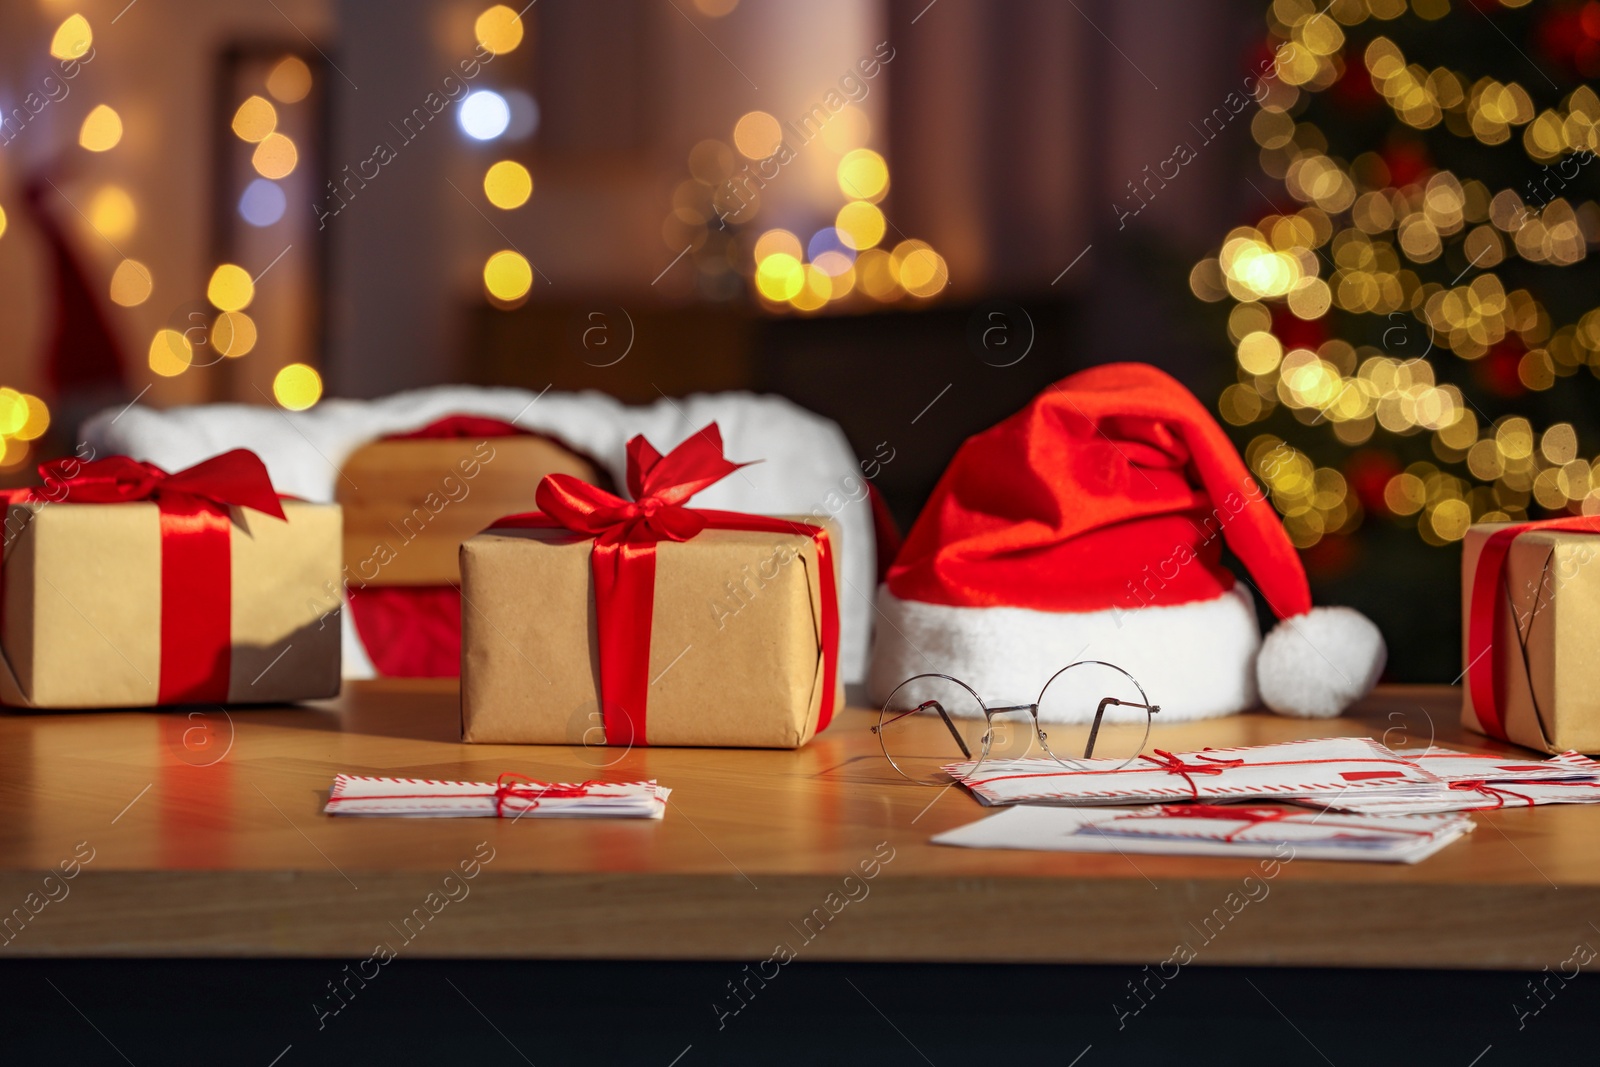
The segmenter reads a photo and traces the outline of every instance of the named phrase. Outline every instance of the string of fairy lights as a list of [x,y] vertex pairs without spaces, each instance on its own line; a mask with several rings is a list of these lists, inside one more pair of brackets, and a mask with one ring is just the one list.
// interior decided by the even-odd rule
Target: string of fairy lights
[[[890,168],[881,153],[868,146],[872,126],[867,114],[848,104],[831,115],[816,137],[797,149],[786,140],[795,140],[776,117],[764,111],[747,112],[733,124],[729,143],[715,138],[698,142],[688,154],[689,176],[675,186],[661,234],[668,249],[692,252],[700,294],[715,299],[731,299],[743,291],[752,292],[766,311],[813,313],[833,305],[891,304],[908,297],[922,301],[939,296],[949,284],[948,265],[926,240],[904,237],[888,249],[882,245],[891,227],[880,205],[890,190]],[[805,237],[783,227],[760,230],[754,225],[762,212],[762,191],[770,181],[781,181],[781,167],[799,151],[829,153],[840,200],[830,219]]]
[[[1600,459],[1580,456],[1576,429],[1566,421],[1539,428],[1518,414],[1487,421],[1456,385],[1436,381],[1432,352],[1470,362],[1515,351],[1515,378],[1525,390],[1543,391],[1586,368],[1600,377],[1600,306],[1560,324],[1532,291],[1508,287],[1494,269],[1514,258],[1558,269],[1580,263],[1600,240],[1600,204],[1572,196],[1570,176],[1558,163],[1587,163],[1600,148],[1600,97],[1586,85],[1567,93],[1557,106],[1538,111],[1528,90],[1514,82],[1410,63],[1396,43],[1380,33],[1357,55],[1348,50],[1343,27],[1407,16],[1433,21],[1450,13],[1449,0],[1274,0],[1267,17],[1279,75],[1267,81],[1251,127],[1263,167],[1301,207],[1231,230],[1217,254],[1198,263],[1189,275],[1192,291],[1207,302],[1233,301],[1226,328],[1236,354],[1237,380],[1219,396],[1219,414],[1236,427],[1261,422],[1282,405],[1300,424],[1323,427],[1345,446],[1363,446],[1377,434],[1428,435],[1436,462],[1420,461],[1392,474],[1382,486],[1383,505],[1392,515],[1415,519],[1419,536],[1435,546],[1461,540],[1470,523],[1524,519],[1530,506],[1600,514]],[[1523,189],[1497,189],[1397,153],[1366,152],[1348,161],[1329,155],[1327,138],[1315,124],[1296,118],[1304,95],[1333,87],[1358,62],[1376,94],[1403,124],[1526,153],[1543,175]],[[1320,466],[1277,436],[1263,433],[1247,445],[1246,458],[1267,486],[1292,540],[1303,549],[1360,524],[1363,508],[1340,469]],[[1384,348],[1315,337],[1310,327],[1333,312],[1380,318]],[[1468,266],[1451,284],[1423,280],[1414,268],[1438,259],[1456,241]],[[1529,0],[1496,0],[1503,7],[1521,7]]]

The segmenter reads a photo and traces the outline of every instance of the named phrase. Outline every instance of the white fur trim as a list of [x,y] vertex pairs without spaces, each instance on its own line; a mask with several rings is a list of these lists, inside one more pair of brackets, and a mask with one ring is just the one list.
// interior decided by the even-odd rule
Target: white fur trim
[[[381,437],[419,428],[452,413],[497,418],[555,437],[605,465],[619,486],[625,483],[625,441],[641,432],[663,453],[712,420],[718,422],[730,458],[763,460],[696,495],[695,506],[767,514],[831,516],[841,525],[841,670],[845,682],[856,683],[865,676],[876,568],[872,515],[856,458],[838,425],[781,398],[743,393],[699,395],[632,408],[598,392],[537,394],[523,389],[440,386],[368,401],[329,399],[302,413],[260,405],[220,404],[158,410],[139,405],[103,411],[84,423],[79,435],[102,456],[121,452],[175,471],[232,448],[251,448],[263,458],[278,490],[314,501],[332,501],[340,465],[360,446]],[[370,676],[371,666],[346,618],[346,677]]]
[[868,680],[872,699],[880,703],[900,681],[921,673],[944,673],[963,680],[985,699],[1032,700],[1053,673],[1075,660],[1096,659],[1119,665],[1135,677],[1152,702],[1162,707],[1156,722],[1195,720],[1228,715],[1256,705],[1254,660],[1261,640],[1250,593],[1239,583],[1232,590],[1214,599],[1179,605],[1080,613],[1050,612],[1010,607],[956,607],[901,600],[883,586],[879,595],[880,617]]
[[1257,673],[1262,700],[1270,709],[1285,715],[1304,718],[1332,718],[1373,688],[1386,663],[1386,645],[1378,628],[1362,614],[1346,607],[1316,608],[1278,623],[1266,637],[1258,660]]

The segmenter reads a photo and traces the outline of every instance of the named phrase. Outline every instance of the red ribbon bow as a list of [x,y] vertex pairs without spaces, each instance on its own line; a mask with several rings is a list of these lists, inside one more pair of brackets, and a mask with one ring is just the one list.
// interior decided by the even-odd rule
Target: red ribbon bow
[[645,745],[657,544],[662,541],[686,542],[706,529],[798,534],[811,537],[817,548],[821,609],[822,693],[817,730],[825,729],[834,714],[838,644],[838,600],[830,541],[824,528],[781,518],[685,507],[691,496],[750,463],[734,463],[724,456],[721,432],[714,421],[663,456],[639,434],[627,443],[627,486],[634,499],[628,500],[566,474],[547,474],[535,492],[540,511],[503,517],[488,529],[559,527],[595,538],[590,560],[595,587],[602,719],[607,745]]
[[579,799],[589,796],[591,788],[613,784],[593,779],[580,784],[540,782],[518,772],[504,772],[498,776],[495,789],[496,815],[500,818],[506,817],[506,801],[513,799],[525,801],[525,806],[517,813],[517,817],[539,806],[541,799]]
[[1155,757],[1141,754],[1140,758],[1184,779],[1196,799],[1200,796],[1196,784],[1190,776],[1194,774],[1213,775],[1221,774],[1224,770],[1245,765],[1243,759],[1221,760],[1197,754],[1197,759],[1206,760],[1204,764],[1185,763],[1181,758],[1165,750],[1155,749]]
[[231,532],[228,506],[247,507],[282,520],[287,520],[265,466],[255,453],[237,448],[173,474],[147,462],[120,455],[84,463],[72,456],[42,464],[38,469],[45,485],[0,491],[3,503],[156,503],[160,516],[161,574],[161,645],[157,703],[220,703],[228,700],[231,663]]
[[1509,740],[1505,726],[1505,678],[1501,666],[1501,656],[1492,651],[1497,640],[1520,639],[1514,635],[1497,633],[1502,615],[1498,607],[1505,580],[1505,562],[1512,542],[1524,533],[1539,530],[1600,534],[1600,516],[1582,516],[1514,524],[1492,532],[1483,545],[1472,580],[1468,626],[1468,684],[1474,711],[1485,734],[1503,740]]

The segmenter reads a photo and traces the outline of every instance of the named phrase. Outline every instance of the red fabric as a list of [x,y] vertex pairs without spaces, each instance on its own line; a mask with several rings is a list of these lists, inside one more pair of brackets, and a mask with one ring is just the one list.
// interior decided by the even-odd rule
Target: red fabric
[[694,494],[745,465],[725,459],[719,427],[713,422],[663,457],[640,434],[629,441],[627,481],[634,500],[626,500],[566,474],[546,475],[535,494],[542,511],[506,516],[489,529],[561,528],[592,536],[591,568],[595,584],[602,721],[608,745],[648,745],[647,714],[651,625],[653,617],[656,545],[662,540],[687,541],[708,528],[807,534],[817,544],[822,617],[823,690],[817,731],[827,728],[834,712],[839,634],[837,600],[831,549],[825,529],[779,518],[684,507],[685,502]]
[[161,646],[158,704],[172,704],[227,701],[231,666],[231,520],[226,510],[192,497],[157,500],[160,511],[161,565]]
[[903,543],[903,538],[883,496],[870,481],[867,485],[873,523],[876,559],[877,581],[882,583],[898,555]]
[[85,463],[71,456],[38,467],[44,485],[0,492],[3,502],[84,503],[154,502],[159,509],[161,552],[161,631],[158,703],[224,703],[228,698],[231,657],[231,523],[228,506],[248,507],[283,520],[287,518],[264,465],[256,454],[239,448],[172,474],[155,465],[120,455]]
[[886,578],[890,590],[900,599],[956,606],[1014,606],[1046,611],[1083,612],[1214,599],[1232,588],[1235,579],[1220,563],[1223,540],[1245,565],[1274,613],[1282,619],[1309,611],[1312,602],[1303,566],[1276,515],[1225,433],[1197,399],[1169,375],[1149,365],[1126,363],[1094,367],[1057,382],[1016,415],[965,442],[935,490]]
[[1483,545],[1472,580],[1468,621],[1468,684],[1474,711],[1485,733],[1501,740],[1508,740],[1504,724],[1506,679],[1499,669],[1499,657],[1492,650],[1495,646],[1521,640],[1517,634],[1506,631],[1505,621],[1498,609],[1505,582],[1505,562],[1511,543],[1520,535],[1531,530],[1600,533],[1600,517],[1582,516],[1513,524],[1492,532]]
[[114,331],[109,327],[96,287],[90,285],[66,235],[50,211],[44,207],[44,200],[55,192],[44,179],[35,179],[24,187],[24,201],[49,250],[55,281],[54,313],[46,366],[47,378],[60,397],[106,389],[125,390],[124,359]]
[[459,677],[461,646],[461,601],[459,588],[451,585],[438,586],[369,586],[351,591],[348,604],[359,637],[378,674],[385,677]]

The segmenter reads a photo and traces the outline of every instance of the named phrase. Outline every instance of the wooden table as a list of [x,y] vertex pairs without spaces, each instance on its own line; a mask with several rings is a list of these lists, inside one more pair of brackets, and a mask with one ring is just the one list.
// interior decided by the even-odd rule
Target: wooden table
[[[0,909],[57,897],[5,932],[13,956],[368,956],[382,943],[416,956],[618,959],[766,959],[785,944],[806,960],[1102,963],[1162,961],[1196,932],[1256,865],[1240,860],[969,851],[928,845],[929,836],[985,814],[969,796],[908,785],[888,775],[862,710],[850,710],[806,749],[785,751],[464,746],[456,742],[458,706],[452,681],[353,683],[339,700],[297,708],[201,713],[3,714],[0,727]],[[1479,814],[1477,832],[1416,867],[1298,860],[1284,867],[1260,898],[1205,947],[1204,963],[1534,969],[1564,960],[1600,914],[1600,807],[1564,806]],[[332,819],[320,811],[335,772],[487,781],[509,769],[547,780],[655,778],[674,789],[665,821]],[[1457,725],[1459,691],[1443,687],[1385,687],[1345,718],[1309,723],[1261,713],[1157,729],[1153,745],[1176,750],[1346,734],[1495,750]],[[51,870],[93,852],[72,880],[45,882]],[[460,880],[460,864],[491,855],[471,880]]]

